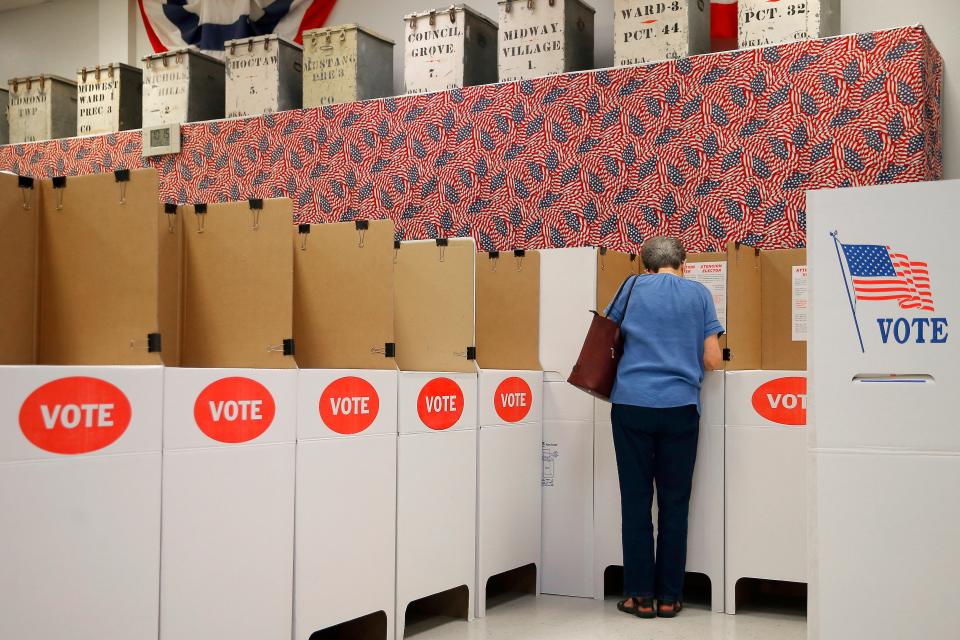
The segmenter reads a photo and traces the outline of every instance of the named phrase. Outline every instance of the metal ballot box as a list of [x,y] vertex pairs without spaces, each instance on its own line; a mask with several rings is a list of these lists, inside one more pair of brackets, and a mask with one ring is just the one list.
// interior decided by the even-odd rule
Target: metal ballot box
[[302,48],[273,34],[250,38],[230,40],[225,43],[226,84],[225,91],[226,106],[225,117],[238,117],[259,115],[300,108],[302,103]]
[[77,135],[96,135],[113,133],[119,131],[140,128],[142,116],[142,70],[122,63],[112,63],[105,66],[97,66],[89,69],[84,67],[77,71]]
[[348,24],[306,31],[303,35],[304,53],[303,106],[308,108],[340,103],[378,98],[393,95],[393,41],[355,24]]

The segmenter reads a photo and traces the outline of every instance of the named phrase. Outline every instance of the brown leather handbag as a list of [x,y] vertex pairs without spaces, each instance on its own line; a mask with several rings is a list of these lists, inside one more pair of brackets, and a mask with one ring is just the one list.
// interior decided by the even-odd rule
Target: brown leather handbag
[[[616,377],[618,365],[623,353],[624,339],[620,324],[602,315],[594,309],[592,321],[578,359],[568,379],[568,383],[598,398],[605,400],[609,399]],[[611,306],[615,305],[625,288],[629,288],[624,311],[625,318],[637,276],[631,276],[620,287]]]

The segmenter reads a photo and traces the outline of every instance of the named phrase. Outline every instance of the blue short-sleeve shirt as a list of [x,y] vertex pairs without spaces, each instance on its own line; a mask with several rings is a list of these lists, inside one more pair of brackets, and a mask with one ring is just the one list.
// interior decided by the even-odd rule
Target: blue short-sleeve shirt
[[700,407],[700,391],[704,375],[703,354],[705,340],[710,336],[725,332],[718,319],[711,294],[703,284],[671,274],[662,273],[634,276],[628,309],[624,309],[630,292],[629,283],[607,309],[606,316],[620,323],[625,340],[624,350],[611,397],[611,402],[652,408],[663,408],[693,405]]

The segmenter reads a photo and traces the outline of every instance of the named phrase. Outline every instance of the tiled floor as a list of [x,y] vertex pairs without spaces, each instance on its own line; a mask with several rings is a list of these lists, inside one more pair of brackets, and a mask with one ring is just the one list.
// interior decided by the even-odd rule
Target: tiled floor
[[622,640],[800,640],[806,639],[806,621],[802,611],[786,609],[745,609],[734,616],[712,613],[703,605],[690,604],[676,619],[642,620],[617,611],[615,597],[602,602],[587,599],[549,596],[536,597],[525,595],[506,597],[488,607],[487,616],[469,623],[449,618],[433,618],[415,623],[407,628],[406,637],[417,640]]

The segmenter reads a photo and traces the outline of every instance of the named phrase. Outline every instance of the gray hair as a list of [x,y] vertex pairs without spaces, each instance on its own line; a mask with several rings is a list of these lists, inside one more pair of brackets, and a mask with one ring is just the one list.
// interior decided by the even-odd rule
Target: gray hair
[[659,236],[648,239],[641,247],[641,260],[648,271],[655,273],[660,269],[666,267],[678,269],[686,258],[686,252],[680,240],[674,237]]

